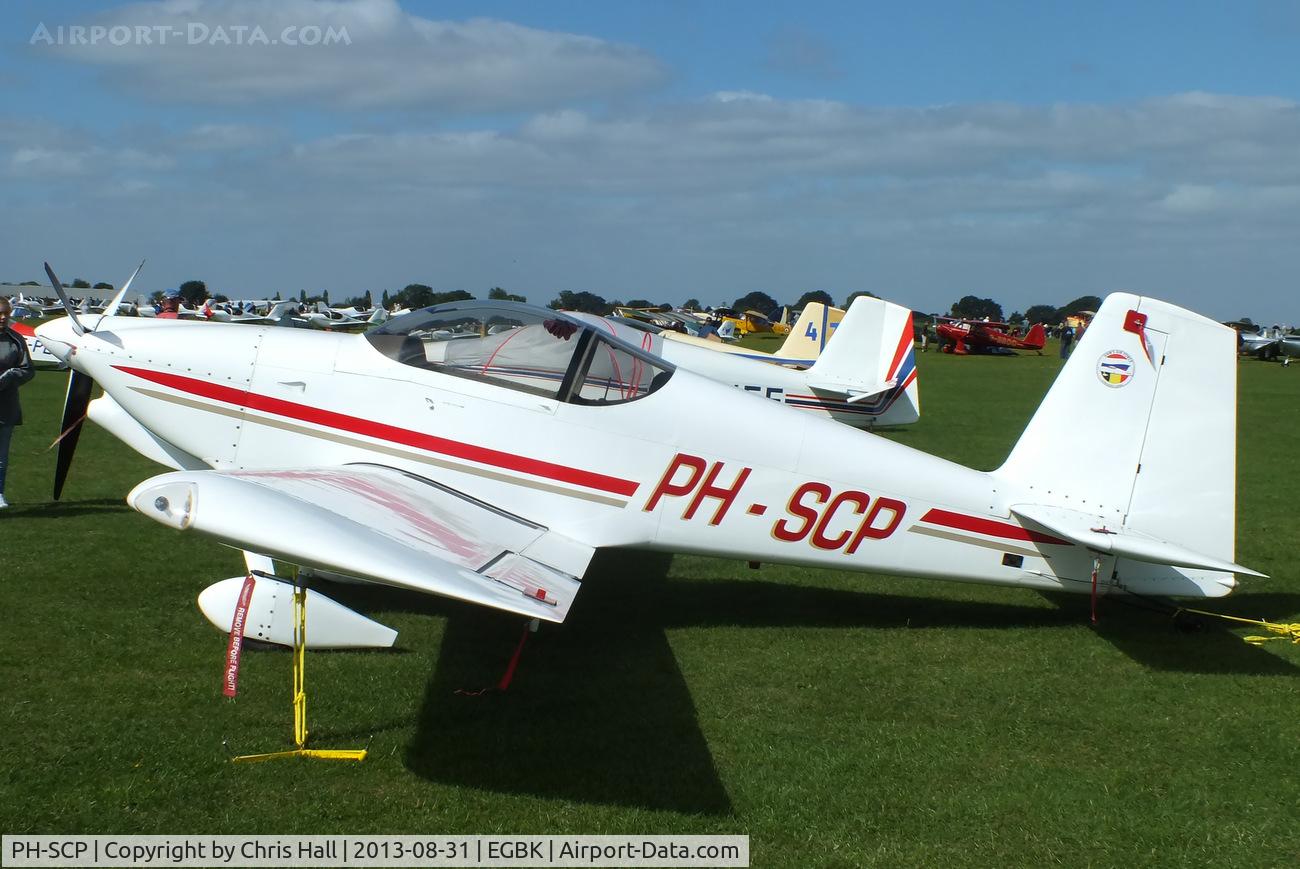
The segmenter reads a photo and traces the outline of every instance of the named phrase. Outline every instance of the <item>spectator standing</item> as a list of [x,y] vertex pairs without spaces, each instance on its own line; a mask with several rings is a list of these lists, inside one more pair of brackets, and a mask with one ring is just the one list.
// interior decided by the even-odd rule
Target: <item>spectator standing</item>
[[10,328],[11,304],[8,299],[0,298],[0,510],[8,506],[4,496],[9,450],[14,428],[22,423],[22,415],[18,397],[18,388],[33,378],[34,371],[25,338]]

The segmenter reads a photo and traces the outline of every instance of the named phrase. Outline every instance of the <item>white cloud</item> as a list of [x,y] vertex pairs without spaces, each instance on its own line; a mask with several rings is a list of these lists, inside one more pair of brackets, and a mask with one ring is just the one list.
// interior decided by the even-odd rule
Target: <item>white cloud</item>
[[100,137],[91,137],[81,132],[42,125],[15,124],[6,135],[0,137],[0,149],[7,178],[18,180],[45,180],[68,179],[136,172],[150,173],[168,171],[175,166],[175,158],[161,150],[149,151],[128,145],[107,146],[100,143]]
[[85,165],[84,154],[71,151],[38,147],[19,147],[10,156],[8,164],[10,177],[26,177],[35,178],[59,176],[74,176],[82,174]]
[[[956,105],[921,108],[881,108],[824,101],[708,98],[639,111],[600,114],[568,108],[539,114],[512,128],[329,134],[290,145],[257,128],[204,128],[157,138],[148,150],[111,132],[76,148],[77,132],[0,125],[0,166],[26,161],[26,177],[54,178],[39,193],[75,193],[80,205],[131,190],[140,206],[136,235],[176,242],[193,257],[212,257],[213,269],[246,268],[237,280],[274,291],[283,280],[350,290],[423,280],[472,289],[495,285],[544,295],[559,288],[589,288],[606,295],[722,299],[738,290],[873,289],[929,310],[948,304],[953,289],[994,296],[1010,310],[1125,285],[1158,293],[1212,314],[1284,317],[1259,301],[1290,275],[1296,225],[1300,225],[1300,110],[1288,100],[1191,93],[1124,105]],[[194,151],[194,136],[231,143],[220,153]],[[1219,310],[1218,291],[1228,283],[1241,310]],[[113,182],[96,187],[76,180],[103,175]],[[272,283],[255,284],[263,268],[273,271]]]
[[262,146],[276,141],[279,137],[277,132],[266,128],[248,124],[220,123],[208,123],[195,126],[177,138],[177,144],[184,148],[199,151],[235,151]]
[[[394,0],[284,0],[272,4],[242,0],[160,0],[127,5],[102,13],[93,23],[133,37],[115,44],[107,37],[94,44],[52,44],[44,47],[59,57],[101,67],[115,81],[157,98],[224,104],[303,101],[347,108],[423,107],[462,112],[533,110],[639,90],[659,84],[666,75],[662,64],[640,48],[581,35],[536,29],[498,20],[434,21],[404,12]],[[318,28],[320,45],[283,45],[286,37],[302,43],[311,28]],[[140,27],[150,31],[150,45],[134,37]],[[329,33],[347,35],[326,45]]]

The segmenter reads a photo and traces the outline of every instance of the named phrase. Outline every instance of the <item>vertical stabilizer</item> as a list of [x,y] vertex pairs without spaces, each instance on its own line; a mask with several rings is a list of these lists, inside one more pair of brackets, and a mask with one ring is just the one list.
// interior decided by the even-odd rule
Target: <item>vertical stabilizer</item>
[[919,418],[919,398],[915,360],[912,312],[907,308],[875,297],[859,296],[854,301],[836,331],[808,373],[808,384],[814,391],[837,393],[844,396],[859,409],[879,417],[882,425],[910,424]]
[[[1026,506],[1019,514],[1081,527],[1074,540],[1092,534],[1115,539],[1113,551],[1154,563],[1230,564],[1234,558],[1236,385],[1235,338],[1233,330],[1184,309],[1148,298],[1118,292],[1107,298],[1003,466],[993,474],[1004,481],[1006,495]],[[1147,551],[1183,553],[1176,558],[1140,555]]]
[[780,348],[774,355],[784,360],[799,360],[808,365],[818,358],[846,314],[842,309],[827,306],[821,303],[813,302],[806,305]]

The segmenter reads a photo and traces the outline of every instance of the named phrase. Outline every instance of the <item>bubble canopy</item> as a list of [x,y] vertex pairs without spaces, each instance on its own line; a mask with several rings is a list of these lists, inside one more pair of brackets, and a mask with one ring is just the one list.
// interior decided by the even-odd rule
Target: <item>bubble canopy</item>
[[517,302],[470,300],[429,307],[400,316],[366,333],[366,338],[381,353],[403,364],[578,405],[610,405],[641,399],[665,385],[674,370],[671,364],[562,313]]

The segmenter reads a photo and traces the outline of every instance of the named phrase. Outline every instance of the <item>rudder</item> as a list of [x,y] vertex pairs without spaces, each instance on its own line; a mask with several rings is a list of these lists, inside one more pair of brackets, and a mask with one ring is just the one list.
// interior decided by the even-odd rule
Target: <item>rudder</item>
[[1144,561],[1222,571],[1235,568],[1235,444],[1236,396],[1235,336],[1233,330],[1172,304],[1119,292],[1107,298],[1002,467],[992,473],[1006,482],[1008,495],[1024,503],[1013,511],[1089,546]]

